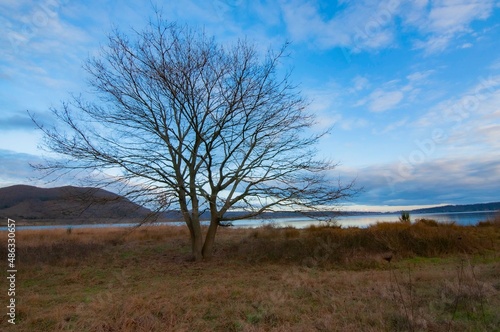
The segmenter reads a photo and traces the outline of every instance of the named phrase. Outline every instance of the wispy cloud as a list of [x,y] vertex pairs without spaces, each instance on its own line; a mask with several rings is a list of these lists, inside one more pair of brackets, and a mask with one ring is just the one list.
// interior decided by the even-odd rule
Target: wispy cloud
[[360,169],[344,169],[340,167],[338,171],[347,178],[357,177],[358,183],[363,183],[365,191],[361,194],[358,203],[363,204],[404,205],[413,204],[439,204],[443,203],[454,204],[477,202],[498,201],[499,197],[496,183],[500,183],[500,165],[496,157],[472,156],[468,158],[464,157],[452,159],[444,159],[430,160],[412,165],[403,165],[398,162],[374,165]]
[[410,74],[406,76],[406,77],[410,83],[425,83],[427,78],[435,72],[435,70],[427,70],[423,71],[417,71]]
[[[356,77],[353,81],[353,87],[349,89],[353,94],[358,92],[363,96],[356,101],[354,105],[358,107],[366,105],[371,112],[383,112],[397,108],[407,102],[411,102],[417,98],[422,92],[422,87],[430,83],[430,77],[434,72],[434,70],[426,70],[424,71],[415,71],[405,76],[405,79],[392,80],[377,84],[379,86],[371,91],[367,90],[370,86],[375,85],[374,81],[370,83],[365,77]],[[366,94],[367,91],[370,93]]]
[[[404,8],[401,12],[405,25],[415,28],[419,31],[420,35],[415,42],[414,48],[423,50],[426,55],[435,54],[446,50],[453,41],[459,36],[472,33],[470,26],[473,21],[487,19],[491,14],[494,8],[495,1],[491,0],[440,0],[427,3],[427,1],[409,2],[405,4]],[[461,43],[467,47],[471,43]]]
[[489,69],[492,70],[500,70],[500,58],[498,59],[489,66]]
[[370,87],[370,83],[369,79],[363,76],[358,75],[352,79],[353,86],[352,87],[350,90],[350,91],[355,92],[361,91],[366,89]]
[[371,93],[369,97],[369,109],[374,112],[382,112],[387,110],[392,109],[396,106],[403,100],[404,94],[400,91],[385,91],[381,89],[377,89]]
[[500,75],[485,77],[479,77],[474,85],[461,94],[441,101],[422,116],[414,124],[421,127],[426,127],[438,123],[451,129],[453,128],[458,129],[463,126],[467,121],[481,114],[485,115],[495,113],[498,109],[498,104],[500,101]]
[[[29,153],[22,153],[0,148],[0,187],[3,187],[20,184],[39,186],[43,187],[48,185],[53,186],[60,186],[71,185],[84,186],[90,184],[89,179],[97,174],[90,173],[85,170],[72,171],[55,174],[47,174],[43,171],[36,170],[33,166],[38,165],[44,165],[47,161],[48,155],[44,157]],[[112,177],[112,169],[107,175],[103,174],[96,175],[99,176]]]
[[[334,153],[344,164],[370,166],[344,173],[357,178],[368,191],[359,199],[374,204],[464,202],[487,200],[495,195],[490,184],[499,182],[497,152],[500,148],[500,76],[496,76],[500,67],[495,37],[499,26],[492,18],[498,19],[500,4],[497,0],[419,0],[407,1],[343,0],[335,2],[299,0],[264,1],[228,0],[207,1],[184,0],[159,3],[165,19],[202,28],[224,45],[245,37],[260,50],[279,47],[285,39],[292,41],[291,56],[284,61],[296,68],[292,76],[295,83],[301,83],[302,94],[311,101],[308,109],[317,115],[317,130],[322,131],[333,126],[332,136],[324,138],[325,151]],[[106,42],[106,35],[114,26],[130,36],[132,27],[140,31],[154,15],[151,5],[137,0],[118,1],[6,0],[0,2],[1,43],[4,47],[0,55],[0,96],[2,107],[0,150],[14,147],[19,153],[0,151],[0,180],[8,179],[12,183],[22,183],[33,170],[26,168],[27,162],[36,160],[36,145],[40,138],[26,114],[25,109],[34,110],[42,122],[45,109],[68,97],[68,92],[86,92],[81,63]],[[417,142],[428,142],[436,129],[442,135],[431,152],[420,158]],[[339,58],[346,53],[357,54],[356,63]],[[399,159],[413,160],[409,165]],[[491,51],[477,56],[482,49]]]
[[390,3],[371,1],[347,2],[338,5],[334,17],[326,18],[320,14],[318,3],[301,0],[281,1],[284,20],[287,26],[289,33],[293,39],[314,44],[314,46],[322,48],[343,47],[349,48],[353,52],[359,52],[365,50],[372,50],[390,46],[394,38],[394,17],[397,7],[397,2]]
[[[4,48],[5,55],[15,58],[28,53],[36,55],[46,54],[53,55],[59,52],[77,52],[81,47],[80,45],[91,40],[89,36],[82,30],[72,24],[70,24],[61,18],[61,12],[67,4],[66,1],[41,1],[35,4],[22,1],[15,5],[11,5],[4,3],[1,6],[8,10],[10,16],[2,18],[6,27],[5,32],[2,36],[2,41],[7,47]],[[73,48],[79,46],[76,50]]]
[[[67,20],[64,16],[70,5],[67,1],[59,0],[51,1],[45,0],[34,3],[30,1],[4,2],[0,6],[0,10],[8,12],[9,16],[3,16],[1,23],[5,28],[0,36],[0,43],[4,46],[0,58],[0,69],[9,82],[1,89],[12,95],[24,95],[24,109],[28,108],[30,103],[37,102],[43,93],[47,95],[55,91],[62,95],[81,83],[81,66],[83,61],[92,49],[89,45],[98,46],[98,41],[94,39],[83,29]],[[11,106],[3,104],[9,109],[3,111],[14,111]],[[35,92],[39,92],[37,98],[30,98]]]
[[379,135],[382,135],[391,132],[404,126],[408,124],[408,118],[406,117],[398,121],[390,123],[380,130],[374,130],[375,133]]
[[[401,19],[403,25],[409,29],[413,29],[417,32],[414,43],[415,49],[421,49],[428,55],[442,52],[459,36],[466,34],[471,34],[471,22],[487,19],[491,14],[495,6],[495,0],[441,0],[430,2],[422,0],[409,2],[395,1],[346,1],[338,4],[333,15],[328,17],[320,14],[320,7],[318,3],[301,0],[281,1],[283,16],[289,33],[294,40],[308,43],[320,48],[327,48],[340,47],[348,49],[352,54],[364,51],[375,51],[385,48],[397,47],[397,20]],[[460,43],[466,47],[471,43]]]
[[475,112],[466,118],[457,118],[454,126],[450,127],[448,134],[448,139],[445,143],[449,145],[451,149],[458,149],[463,152],[467,152],[471,153],[479,151],[484,151],[483,153],[489,155],[495,155],[500,148],[500,111],[497,105],[500,103],[500,90],[490,96],[488,100],[484,100],[482,105]]
[[39,181],[33,176],[36,176],[33,169],[30,165],[30,163],[35,163],[43,161],[39,156],[31,155],[32,154],[19,153],[7,150],[0,150],[0,173],[2,175],[0,179],[0,186],[3,187],[18,184],[29,184],[42,185],[43,181]]
[[339,123],[340,124],[340,128],[347,131],[355,129],[365,128],[369,125],[369,121],[365,118],[355,117],[347,117],[339,116],[338,124]]
[[431,4],[431,8],[427,22],[429,25],[422,27],[425,29],[435,33],[453,34],[455,33],[469,30],[469,26],[472,21],[479,19],[484,19],[488,17],[494,7],[495,0],[442,0]]

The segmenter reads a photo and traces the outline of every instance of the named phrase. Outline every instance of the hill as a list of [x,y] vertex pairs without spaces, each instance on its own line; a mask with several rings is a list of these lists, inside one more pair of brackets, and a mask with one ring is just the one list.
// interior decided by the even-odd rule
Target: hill
[[0,189],[0,215],[2,219],[10,218],[20,222],[34,222],[38,223],[45,222],[87,223],[120,222],[137,221],[148,215],[151,211],[123,197],[105,190],[94,188],[75,187],[71,186],[52,188],[42,188],[25,185],[16,185]]
[[430,208],[427,208],[411,210],[410,212],[415,213],[444,213],[451,212],[449,213],[464,212],[468,212],[491,211],[495,211],[500,210],[500,202],[493,202],[489,203],[468,204],[464,205],[448,205]]

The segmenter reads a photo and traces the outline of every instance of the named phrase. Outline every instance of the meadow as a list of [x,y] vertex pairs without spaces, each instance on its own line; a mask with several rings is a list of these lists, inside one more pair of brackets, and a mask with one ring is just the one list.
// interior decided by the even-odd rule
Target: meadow
[[[382,223],[366,228],[311,227],[304,229],[263,227],[256,229],[219,229],[214,257],[211,261],[198,263],[190,261],[190,248],[188,232],[184,227],[143,227],[136,229],[72,229],[17,232],[16,326],[9,324],[4,314],[0,327],[1,331],[500,331],[500,218],[474,226],[460,226],[424,220],[414,223]],[[8,304],[7,284],[3,282],[0,298],[3,308]],[[6,246],[1,246],[0,253],[7,260]],[[7,243],[6,232],[1,232],[2,243]]]

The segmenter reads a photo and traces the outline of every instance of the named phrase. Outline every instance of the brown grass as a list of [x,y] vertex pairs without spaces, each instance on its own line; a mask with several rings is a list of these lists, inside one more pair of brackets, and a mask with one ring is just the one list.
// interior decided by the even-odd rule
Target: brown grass
[[498,211],[494,216],[484,221],[479,222],[478,225],[480,227],[487,227],[489,226],[500,227],[500,211]]
[[[427,330],[438,331],[479,331],[493,330],[500,325],[500,228],[494,226],[464,227],[419,222],[415,224],[381,223],[366,229],[350,228],[316,227],[300,230],[291,228],[221,229],[218,235],[215,257],[211,262],[193,263],[188,261],[190,249],[187,230],[180,227],[153,227],[138,229],[131,233],[123,229],[85,229],[17,232],[17,323],[14,328],[3,319],[0,327],[1,331],[385,331]],[[7,303],[6,284],[2,283],[4,290],[0,292],[0,303]],[[0,255],[6,257],[6,249],[2,245]],[[6,243],[6,233],[2,232],[2,243]]]

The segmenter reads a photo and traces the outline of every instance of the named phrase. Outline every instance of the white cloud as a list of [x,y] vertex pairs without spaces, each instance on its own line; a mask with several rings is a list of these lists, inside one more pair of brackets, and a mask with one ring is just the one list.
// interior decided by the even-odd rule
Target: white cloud
[[381,112],[386,111],[393,108],[399,104],[403,100],[404,94],[400,91],[385,91],[381,89],[377,89],[371,93],[369,97],[370,102],[369,103],[369,109],[374,112]]
[[349,178],[357,177],[358,183],[363,183],[365,191],[360,195],[358,202],[366,204],[386,204],[390,205],[397,204],[403,205],[408,204],[438,204],[442,203],[455,204],[461,203],[484,202],[498,200],[497,184],[500,180],[500,164],[497,156],[489,156],[473,154],[466,157],[462,156],[454,158],[438,159],[433,159],[428,156],[414,163],[407,156],[396,162],[374,165],[360,169],[350,170],[340,169],[342,177]]
[[423,204],[462,204],[478,202],[486,202],[498,200],[497,184],[500,180],[500,165],[495,157],[474,154],[466,157],[439,159],[426,158],[416,163],[412,163],[407,159],[398,161],[372,165],[361,168],[340,167],[336,170],[342,178],[350,179],[355,178],[364,185],[364,191],[359,195],[357,202],[361,204],[394,205]]
[[418,71],[408,75],[405,77],[411,82],[421,82],[426,80],[429,76],[435,72],[434,70],[428,70],[424,71]]
[[347,2],[340,4],[333,16],[327,19],[320,15],[319,8],[315,3],[302,0],[293,0],[291,1],[282,1],[281,5],[284,19],[289,33],[294,40],[310,43],[319,48],[345,47],[354,52],[358,52],[366,50],[375,50],[385,47],[391,47],[394,39],[394,18],[397,6],[392,5],[398,3],[393,1],[389,3],[372,1]]
[[338,122],[342,118],[336,111],[339,106],[340,90],[342,89],[333,81],[330,82],[326,83],[321,87],[317,87],[305,90],[303,92],[306,98],[310,103],[308,109],[315,115],[316,119],[315,129],[320,132],[322,132],[330,128]]
[[[414,45],[416,49],[422,49],[426,55],[434,54],[446,50],[451,43],[460,35],[472,32],[470,25],[474,21],[487,19],[492,13],[494,6],[494,0],[441,0],[430,3],[432,4],[410,2],[405,5],[405,9],[401,13],[405,25],[415,28],[420,32],[421,37],[416,40]],[[469,47],[469,43],[464,43],[465,47]]]
[[[0,35],[0,43],[7,45],[3,50],[0,66],[4,68],[9,68],[9,77],[18,83],[17,87],[22,86],[28,94],[34,91],[54,90],[63,91],[76,85],[72,79],[81,75],[81,65],[91,48],[89,44],[98,47],[98,41],[93,41],[88,32],[67,20],[65,13],[71,5],[63,1],[41,1],[35,4],[31,2],[20,2],[14,6],[8,7],[10,15],[5,19],[7,28],[4,34]],[[74,77],[67,77],[73,73]],[[5,2],[0,7],[5,6]]]
[[280,15],[280,9],[278,5],[268,1],[266,2],[251,2],[255,7],[255,11],[261,21],[270,26],[275,26],[281,24]]
[[[346,131],[367,127],[369,123],[368,119],[344,113],[343,110],[342,92],[344,88],[334,81],[330,81],[322,87],[306,90],[304,92],[307,97],[311,102],[308,109],[315,114],[316,120],[315,129],[319,131],[323,131],[332,127],[339,128]],[[367,86],[369,83],[367,79],[359,76],[352,80],[359,85],[358,88],[361,86]]]
[[428,25],[426,28],[435,33],[453,34],[457,32],[465,31],[469,29],[469,24],[473,21],[479,19],[484,19],[488,17],[493,9],[494,1],[484,0],[441,0],[434,3],[429,14]]
[[383,112],[415,101],[421,95],[423,90],[429,90],[423,88],[429,86],[433,83],[430,78],[435,72],[435,70],[423,70],[421,71],[414,71],[407,75],[402,79],[397,79],[391,80],[378,84],[379,87],[369,92],[369,87],[377,83],[371,82],[366,78],[362,76],[357,76],[351,80],[354,85],[348,89],[349,93],[357,95],[355,101],[351,106],[358,107],[367,105],[368,109],[373,112]]
[[477,107],[474,112],[470,112],[466,118],[461,119],[452,126],[449,131],[449,138],[447,142],[450,145],[449,150],[469,151],[473,152],[482,151],[486,154],[493,154],[500,149],[500,105],[500,91],[496,91],[484,99]]
[[489,69],[496,70],[500,70],[500,59],[498,59],[489,66]]
[[[332,16],[326,17],[321,15],[319,5],[315,2],[300,0],[285,0],[280,3],[284,20],[289,33],[294,40],[308,43],[320,48],[344,47],[352,53],[366,51],[374,51],[384,48],[398,47],[395,43],[397,33],[395,20],[401,17],[403,24],[406,28],[416,29],[419,34],[414,40],[414,49],[421,49],[428,55],[444,51],[458,36],[471,33],[471,22],[487,19],[491,15],[495,4],[494,0],[441,0],[430,2],[423,0],[409,2],[393,1],[345,1],[338,4]],[[471,43],[462,43],[463,47],[470,47]]]
[[435,36],[431,36],[427,38],[429,39],[424,40],[420,40],[416,41],[414,45],[415,49],[422,49],[426,55],[437,53],[444,51],[447,47],[452,39],[452,35],[439,35]]
[[[482,137],[485,142],[490,143],[488,144],[495,148],[500,148],[500,122],[498,123],[486,123],[481,126],[477,130],[478,137]],[[499,162],[500,164],[500,159]]]
[[461,95],[441,101],[416,121],[415,126],[427,131],[431,128],[437,129],[443,133],[442,148],[442,153],[449,156],[458,156],[478,153],[498,159],[497,152],[500,148],[500,76],[491,76],[485,79],[480,78],[476,84],[472,86]]
[[368,79],[365,77],[358,75],[356,77],[352,79],[353,86],[351,89],[352,92],[364,90],[370,87],[370,83]]
[[291,1],[286,2],[282,2],[282,9],[285,21],[287,25],[288,31],[290,33],[294,40],[303,41],[312,39],[317,37],[316,35],[321,31],[325,31],[326,25],[319,15],[318,10],[311,2]]
[[348,131],[355,129],[363,128],[367,127],[369,123],[366,119],[362,118],[353,117],[351,118],[345,118],[341,116],[340,115],[340,119],[338,121],[339,124],[341,129]]
[[375,134],[385,134],[400,128],[404,126],[408,123],[408,118],[406,117],[398,121],[390,123],[384,127],[381,131],[375,131]]

